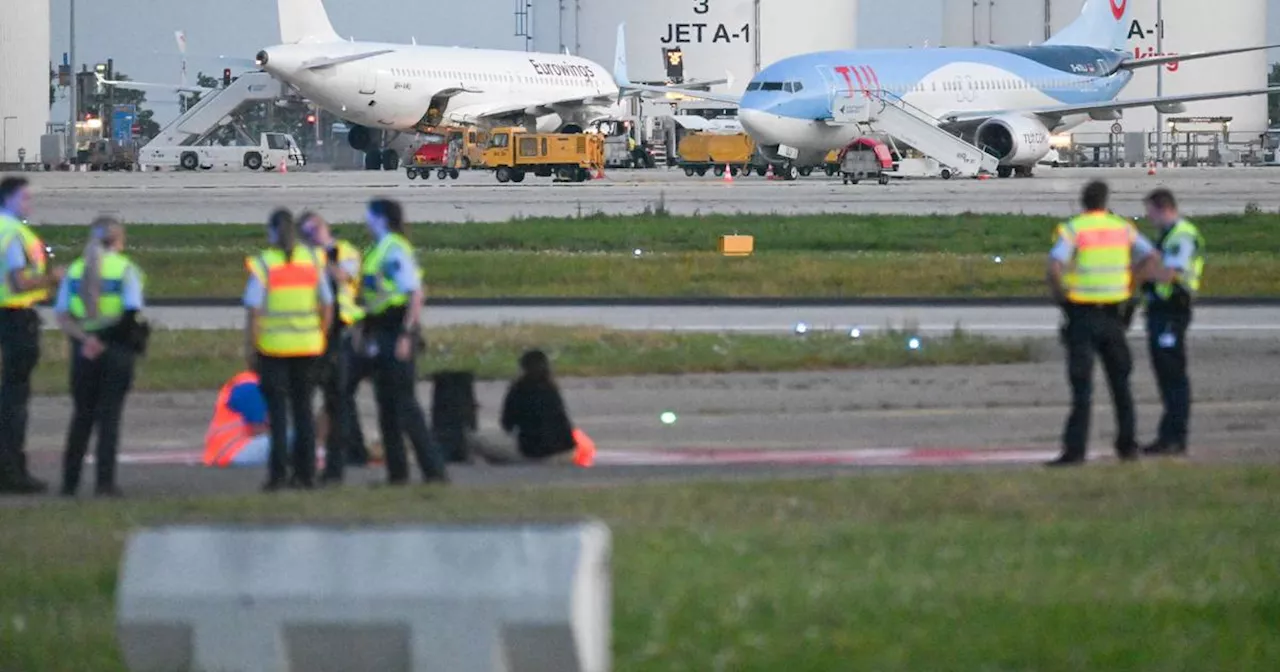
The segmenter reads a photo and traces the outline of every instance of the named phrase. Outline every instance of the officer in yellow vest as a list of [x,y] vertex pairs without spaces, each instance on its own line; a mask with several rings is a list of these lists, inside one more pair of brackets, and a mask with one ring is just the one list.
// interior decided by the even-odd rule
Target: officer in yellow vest
[[0,179],[0,494],[37,494],[47,490],[47,485],[28,472],[25,453],[31,375],[40,358],[39,340],[40,320],[34,307],[48,298],[50,291],[58,285],[64,274],[64,268],[50,266],[45,245],[25,223],[30,215],[31,197],[28,180],[19,176]]
[[336,300],[337,314],[327,335],[327,349],[318,366],[318,377],[328,424],[328,435],[325,440],[326,458],[321,483],[341,483],[345,465],[366,465],[368,459],[354,398],[360,381],[371,374],[363,358],[355,358],[352,345],[352,333],[365,316],[357,301],[360,280],[361,254],[349,241],[335,238],[329,225],[318,213],[305,212],[298,218],[303,240],[315,248],[326,261],[327,280]]
[[55,305],[59,325],[71,340],[71,387],[74,409],[67,437],[61,494],[65,496],[76,495],[91,434],[97,428],[98,440],[95,462],[97,496],[116,497],[121,495],[116,482],[116,466],[121,420],[126,396],[132,384],[137,349],[133,337],[139,311],[143,309],[143,273],[123,253],[125,239],[123,226],[118,221],[102,218],[93,223],[89,240],[83,256],[72,263],[59,289]]
[[443,454],[428,428],[425,415],[416,395],[416,371],[415,358],[419,333],[419,320],[424,298],[424,291],[411,243],[404,237],[404,216],[400,203],[385,199],[376,199],[369,204],[366,215],[368,227],[375,241],[373,249],[365,256],[362,269],[361,300],[367,312],[364,337],[367,354],[375,359],[374,385],[389,481],[393,485],[406,484],[409,477],[407,457],[402,436],[408,434],[425,482],[446,482],[447,478]]
[[[270,492],[287,486],[309,488],[314,486],[316,449],[313,403],[317,360],[326,351],[326,336],[333,313],[334,298],[324,270],[325,264],[313,248],[298,242],[295,222],[288,210],[276,210],[269,219],[270,247],[245,261],[249,276],[243,302],[248,311],[246,323],[246,358],[259,375],[261,389],[267,408],[271,448],[268,479],[263,489]],[[292,475],[288,473],[290,416],[293,428]]]
[[1204,241],[1197,227],[1180,215],[1174,195],[1168,189],[1157,189],[1146,197],[1147,218],[1161,230],[1160,247],[1162,263],[1146,286],[1148,345],[1163,404],[1163,414],[1155,442],[1144,448],[1144,455],[1180,455],[1186,453],[1191,399],[1190,385],[1187,372],[1186,333],[1192,318],[1193,299],[1200,289],[1204,266]]
[[1071,466],[1085,463],[1090,420],[1093,369],[1095,354],[1101,358],[1114,404],[1118,427],[1115,448],[1122,461],[1136,459],[1139,453],[1136,441],[1136,421],[1130,383],[1132,360],[1125,334],[1126,325],[1122,314],[1134,291],[1135,266],[1139,277],[1149,274],[1158,260],[1153,246],[1129,221],[1107,211],[1109,189],[1103,181],[1093,181],[1084,188],[1082,202],[1085,212],[1059,227],[1056,242],[1051,252],[1047,277],[1050,290],[1064,311],[1066,320],[1063,337],[1067,350],[1068,375],[1072,390],[1072,408],[1063,434],[1063,454],[1049,466]]

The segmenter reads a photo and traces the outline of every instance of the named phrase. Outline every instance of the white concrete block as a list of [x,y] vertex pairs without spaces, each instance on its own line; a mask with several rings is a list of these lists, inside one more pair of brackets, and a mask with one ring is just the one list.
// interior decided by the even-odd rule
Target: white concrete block
[[312,526],[252,527],[170,527],[139,531],[127,543],[117,594],[118,631],[127,666],[134,672],[606,672],[611,669],[611,612],[610,531],[600,522],[560,524],[351,528]]

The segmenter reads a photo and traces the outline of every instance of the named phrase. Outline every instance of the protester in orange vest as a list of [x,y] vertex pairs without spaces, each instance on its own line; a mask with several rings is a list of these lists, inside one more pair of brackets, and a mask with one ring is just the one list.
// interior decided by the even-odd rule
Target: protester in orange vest
[[505,397],[500,424],[505,433],[516,435],[507,441],[476,441],[475,449],[486,461],[497,464],[527,461],[542,461],[560,463],[573,463],[583,467],[590,467],[594,461],[595,445],[585,433],[574,428],[569,418],[560,392],[554,381],[547,355],[539,350],[525,352],[520,361],[522,375],[512,383]]
[[259,378],[255,372],[247,371],[238,374],[225,384],[218,395],[213,419],[206,433],[203,463],[207,466],[225,467],[236,466],[260,466],[267,463],[270,451],[266,403],[259,387]]

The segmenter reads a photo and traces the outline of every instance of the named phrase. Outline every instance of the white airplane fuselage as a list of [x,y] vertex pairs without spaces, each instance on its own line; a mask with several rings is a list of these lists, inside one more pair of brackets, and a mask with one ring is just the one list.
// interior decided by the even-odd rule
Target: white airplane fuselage
[[[481,113],[486,110],[513,109],[503,117],[516,120],[528,115],[536,117],[555,112],[562,101],[617,97],[618,87],[605,69],[586,59],[568,55],[362,42],[328,42],[279,45],[267,48],[258,57],[263,69],[297,89],[303,96],[349,122],[374,129],[409,132],[420,126],[433,106],[441,114],[472,110],[480,116],[470,123],[496,122],[500,120]],[[382,51],[388,53],[314,68],[315,63]],[[588,116],[605,117],[604,106]],[[467,119],[453,118],[449,121],[468,123]]]

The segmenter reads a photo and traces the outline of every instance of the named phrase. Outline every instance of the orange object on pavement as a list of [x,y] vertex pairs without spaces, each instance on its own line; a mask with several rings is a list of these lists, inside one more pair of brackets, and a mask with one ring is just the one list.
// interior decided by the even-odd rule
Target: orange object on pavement
[[580,467],[587,468],[593,466],[596,453],[596,447],[593,441],[585,432],[580,429],[574,429],[572,435],[575,442],[575,447],[573,459],[575,465]]
[[225,384],[218,395],[213,419],[206,433],[203,463],[207,466],[225,467],[230,465],[242,448],[253,439],[254,435],[249,426],[240,415],[227,407],[233,388],[245,383],[259,383],[259,378],[255,372],[247,371],[238,374]]

